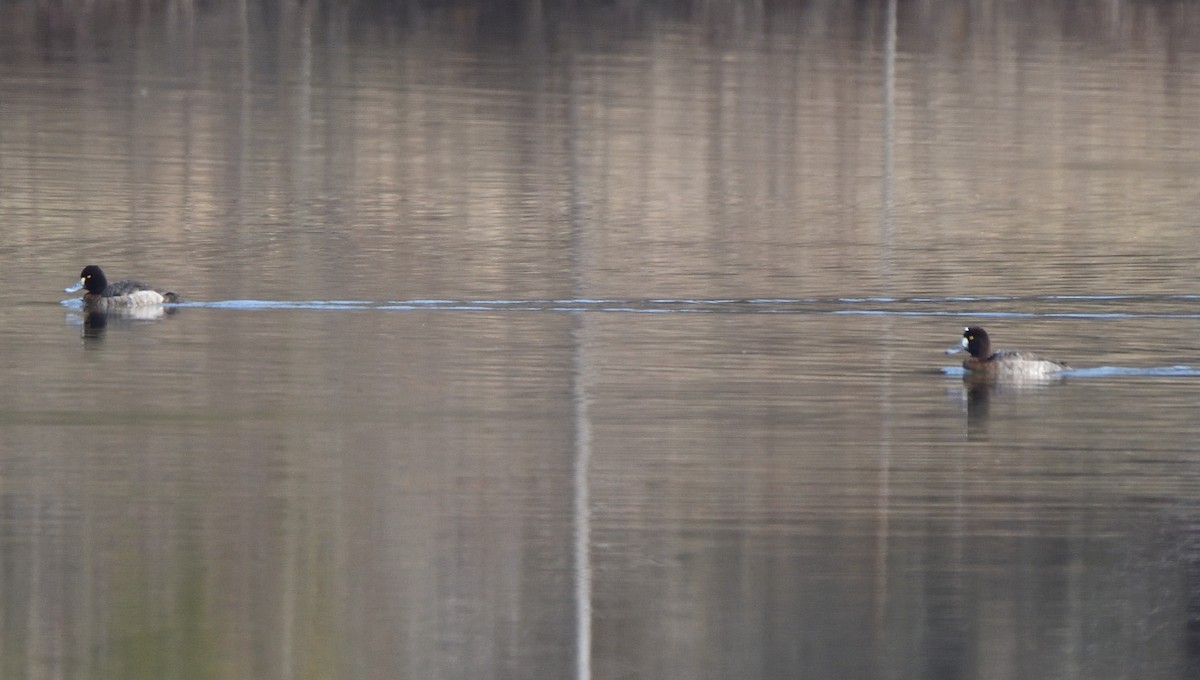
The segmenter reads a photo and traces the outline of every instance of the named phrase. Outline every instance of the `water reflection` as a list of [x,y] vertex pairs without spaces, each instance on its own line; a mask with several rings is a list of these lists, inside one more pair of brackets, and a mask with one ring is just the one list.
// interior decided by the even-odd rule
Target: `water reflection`
[[120,327],[130,327],[143,323],[159,321],[178,312],[177,308],[158,305],[99,311],[91,309],[84,309],[78,312],[68,313],[67,322],[73,325],[80,325],[82,329],[82,336],[86,339],[98,339],[103,336],[111,322]]
[[82,327],[82,338],[94,340],[101,337],[107,328],[108,312],[84,312]]
[[968,375],[962,378],[962,400],[965,404],[967,429],[967,438],[971,440],[986,441],[989,434],[989,425],[993,400],[1010,401],[1025,399],[1032,399],[1036,392],[1053,388],[1065,382],[1066,378],[1058,376],[1014,382],[1001,382],[982,376]]

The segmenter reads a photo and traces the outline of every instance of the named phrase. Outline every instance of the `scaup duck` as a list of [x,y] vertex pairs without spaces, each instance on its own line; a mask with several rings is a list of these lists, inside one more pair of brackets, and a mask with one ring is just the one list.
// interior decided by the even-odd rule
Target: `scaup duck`
[[179,302],[179,296],[173,292],[161,291],[141,282],[133,280],[125,280],[109,283],[101,268],[96,265],[88,265],[82,271],[78,282],[64,291],[74,292],[84,289],[83,302],[90,309],[108,309],[145,306]]
[[960,343],[946,350],[946,354],[953,354],[966,349],[971,356],[963,362],[963,367],[970,375],[994,378],[1030,378],[1047,377],[1067,369],[1066,363],[1022,351],[1006,350],[992,351],[989,336],[982,327],[967,327],[964,332]]

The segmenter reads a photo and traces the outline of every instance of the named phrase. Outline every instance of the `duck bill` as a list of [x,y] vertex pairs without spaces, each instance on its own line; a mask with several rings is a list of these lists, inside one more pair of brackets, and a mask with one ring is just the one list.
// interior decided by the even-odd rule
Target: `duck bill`
[[84,289],[85,280],[81,278],[78,282],[68,288],[64,289],[64,292],[72,293]]
[[968,347],[968,340],[964,337],[959,343],[945,350],[945,354],[955,354],[962,351]]

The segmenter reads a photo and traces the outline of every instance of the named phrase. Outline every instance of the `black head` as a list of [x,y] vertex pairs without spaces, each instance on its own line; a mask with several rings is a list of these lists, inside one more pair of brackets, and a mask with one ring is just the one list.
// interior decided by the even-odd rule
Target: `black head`
[[990,340],[986,331],[981,327],[968,327],[964,330],[963,337],[963,341],[967,350],[971,356],[980,359],[985,359],[991,356],[992,352],[990,345]]
[[106,277],[100,267],[96,265],[88,265],[81,271],[80,282],[87,292],[93,294],[101,295],[108,285]]

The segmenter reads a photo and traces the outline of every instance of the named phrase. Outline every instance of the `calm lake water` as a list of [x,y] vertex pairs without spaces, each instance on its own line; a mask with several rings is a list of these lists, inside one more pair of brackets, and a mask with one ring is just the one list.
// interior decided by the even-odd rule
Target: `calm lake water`
[[[18,0],[0,4],[0,340],[0,677],[27,678],[1065,678],[1180,678],[1200,675],[1200,10],[1188,3],[903,3],[894,16],[885,3],[319,3],[49,3]],[[997,345],[1042,351],[1075,367],[1063,380],[1027,385],[971,385],[944,353],[968,324],[987,325]],[[89,317],[64,289],[89,262],[178,291],[185,304],[136,316]]]

